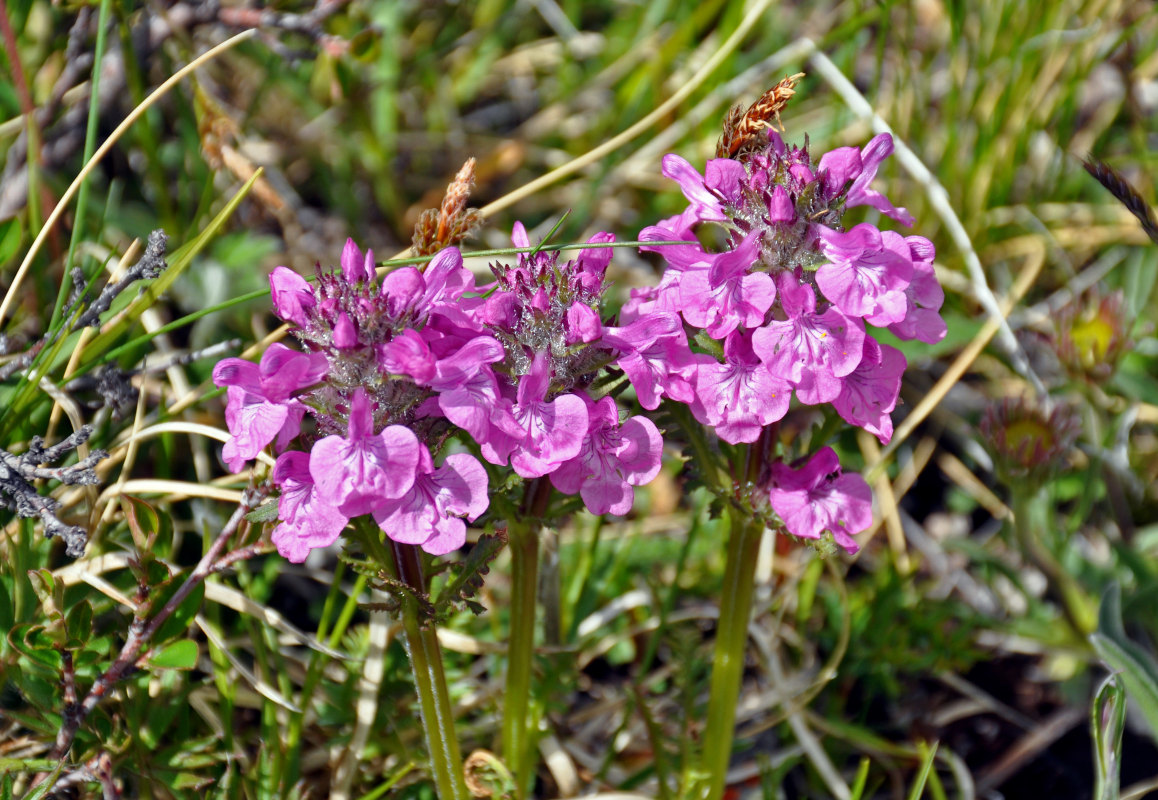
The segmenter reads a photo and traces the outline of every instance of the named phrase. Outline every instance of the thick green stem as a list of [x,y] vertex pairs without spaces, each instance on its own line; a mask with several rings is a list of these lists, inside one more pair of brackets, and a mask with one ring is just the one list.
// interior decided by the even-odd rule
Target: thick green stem
[[504,697],[502,738],[503,754],[508,766],[515,777],[519,798],[525,797],[531,765],[529,718],[528,712],[531,687],[534,644],[538,559],[538,538],[534,526],[527,520],[512,520],[508,528],[509,542],[512,558],[512,589],[506,684]]
[[[438,639],[432,622],[421,619],[417,599],[406,595],[402,599],[402,620],[408,644],[408,651],[418,692],[423,725],[439,800],[466,800],[470,797],[464,779],[462,758],[455,730],[453,707],[450,702]],[[401,581],[421,592],[427,591],[418,547],[390,541],[393,559]]]
[[732,509],[730,515],[732,520],[727,553],[711,678],[707,721],[703,741],[702,770],[707,782],[706,800],[719,800],[723,797],[733,741],[736,709],[742,680],[759,545],[764,526],[762,522],[749,519],[736,509]]
[[532,678],[539,557],[539,526],[548,506],[551,488],[548,481],[540,479],[528,484],[519,517],[508,522],[508,540],[512,558],[512,588],[506,683],[503,708],[502,741],[503,756],[515,779],[519,800],[526,797],[532,785],[535,761],[532,757],[532,735],[535,722],[529,713]]

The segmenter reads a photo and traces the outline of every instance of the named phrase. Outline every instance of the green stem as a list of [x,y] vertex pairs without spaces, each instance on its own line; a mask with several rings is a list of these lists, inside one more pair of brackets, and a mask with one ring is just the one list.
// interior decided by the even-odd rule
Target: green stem
[[762,522],[746,518],[738,509],[730,509],[731,531],[729,538],[711,677],[707,724],[703,740],[702,771],[707,782],[706,800],[719,800],[723,797],[734,736],[735,714],[742,680],[755,578],[755,570],[759,546],[764,526]]
[[511,574],[512,588],[506,682],[503,705],[502,736],[502,756],[516,781],[516,796],[521,800],[527,796],[533,779],[532,737],[533,725],[530,712],[538,576],[539,522],[546,510],[551,488],[546,480],[535,480],[528,485],[520,515],[508,522],[508,539],[512,560]]
[[[462,758],[455,730],[453,708],[450,701],[437,635],[432,620],[423,620],[417,599],[408,592],[399,592],[401,615],[407,643],[407,649],[419,697],[422,723],[438,798],[442,800],[466,800],[470,797],[465,783]],[[418,547],[388,540],[389,549],[382,544],[382,532],[367,516],[354,519],[354,527],[369,556],[397,579],[419,594],[426,595],[427,587]]]
[[1053,594],[1058,601],[1066,618],[1077,637],[1084,643],[1097,626],[1096,615],[1087,596],[1075,578],[1055,558],[1052,553],[1037,537],[1031,517],[1032,511],[1032,492],[1013,489],[1012,494],[1014,517],[1013,524],[1017,540],[1023,554],[1046,576]]
[[[401,598],[402,621],[408,644],[408,651],[418,692],[424,730],[438,797],[442,800],[466,800],[470,797],[464,779],[462,758],[455,730],[453,707],[450,701],[437,635],[432,621],[421,619],[417,600],[408,594]],[[390,541],[390,546],[399,579],[417,591],[426,593],[426,584],[418,547]]]

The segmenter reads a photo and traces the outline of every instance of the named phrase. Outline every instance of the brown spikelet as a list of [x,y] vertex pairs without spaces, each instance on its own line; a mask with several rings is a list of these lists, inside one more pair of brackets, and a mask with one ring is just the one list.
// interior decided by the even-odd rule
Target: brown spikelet
[[1082,162],[1085,169],[1131,212],[1140,222],[1144,230],[1153,242],[1158,243],[1158,227],[1153,210],[1141,195],[1119,173],[1106,163],[1090,157]]
[[795,93],[795,86],[804,77],[804,72],[786,77],[766,92],[741,115],[738,106],[731,109],[725,118],[722,136],[717,146],[716,157],[722,158],[735,156],[744,146],[758,143],[757,135],[764,129],[773,126],[773,119],[780,130],[784,130],[779,114]]
[[481,217],[477,209],[465,207],[474,184],[476,160],[472,157],[467,160],[448,186],[439,209],[428,209],[422,212],[412,235],[412,250],[415,255],[431,255],[448,246],[456,245],[472,233],[481,223]]

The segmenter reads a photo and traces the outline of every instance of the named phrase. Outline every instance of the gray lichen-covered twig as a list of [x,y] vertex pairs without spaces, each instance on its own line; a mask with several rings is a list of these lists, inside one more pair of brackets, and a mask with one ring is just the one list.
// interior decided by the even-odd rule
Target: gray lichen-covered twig
[[[158,277],[167,266],[164,256],[167,243],[167,235],[162,229],[156,229],[149,234],[145,251],[141,258],[116,281],[108,283],[74,323],[72,329],[77,330],[83,327],[97,327],[100,323],[100,316],[110,308],[114,299],[133,283],[142,279],[152,279]],[[73,273],[74,291],[75,296],[70,305],[78,301],[85,290],[83,283],[83,273],[77,268]]]
[[41,519],[46,537],[59,537],[65,542],[67,555],[77,558],[83,554],[87,536],[83,528],[63,522],[56,516],[61,504],[53,498],[41,495],[32,484],[37,479],[56,480],[69,485],[95,485],[100,482],[94,467],[109,454],[102,450],[95,450],[87,457],[72,465],[64,467],[45,466],[62,458],[85,442],[92,434],[92,426],[84,426],[57,444],[45,448],[41,437],[32,437],[28,450],[18,455],[0,448],[0,504],[14,511],[20,517]]

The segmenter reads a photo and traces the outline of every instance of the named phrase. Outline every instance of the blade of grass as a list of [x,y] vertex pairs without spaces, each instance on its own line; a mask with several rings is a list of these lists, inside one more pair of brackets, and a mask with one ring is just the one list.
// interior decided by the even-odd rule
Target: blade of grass
[[934,742],[931,748],[926,742],[922,741],[917,744],[922,760],[914,783],[908,795],[908,800],[918,800],[923,794],[934,764],[939,743]]
[[[101,0],[99,12],[93,65],[90,83],[90,100],[83,154],[83,160],[86,164],[92,160],[95,149],[99,116],[99,100],[100,80],[106,46],[108,24],[112,0]],[[71,283],[70,277],[77,246],[84,233],[85,216],[87,211],[90,183],[87,172],[80,185],[73,227],[60,285],[48,329],[53,330],[59,322]]]

